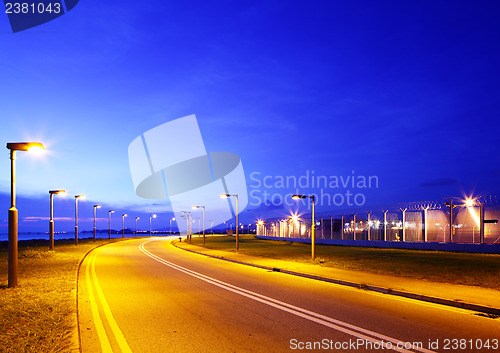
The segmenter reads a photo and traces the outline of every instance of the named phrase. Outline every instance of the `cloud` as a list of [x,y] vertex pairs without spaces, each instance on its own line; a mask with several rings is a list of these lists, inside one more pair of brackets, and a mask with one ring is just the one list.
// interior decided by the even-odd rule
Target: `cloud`
[[447,186],[455,184],[459,181],[458,180],[453,178],[437,178],[432,180],[424,182],[420,184],[420,187],[436,187]]

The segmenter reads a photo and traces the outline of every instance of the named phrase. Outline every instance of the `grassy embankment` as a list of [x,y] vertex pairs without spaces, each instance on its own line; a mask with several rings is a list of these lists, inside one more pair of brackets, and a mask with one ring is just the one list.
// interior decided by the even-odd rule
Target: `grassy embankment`
[[[340,269],[362,271],[372,273],[397,276],[447,283],[470,285],[500,290],[500,255],[475,254],[394,249],[384,249],[338,246],[316,245],[316,263],[321,265]],[[310,244],[281,241],[260,240],[253,236],[245,235],[240,237],[240,253],[253,256],[257,256],[308,263],[312,263]],[[207,236],[206,248],[235,252],[235,238],[230,236],[216,237]],[[202,246],[202,238],[194,235],[192,241],[194,245]]]
[[18,288],[7,288],[7,249],[6,242],[2,242],[0,250],[0,352],[67,352],[74,348],[77,341],[76,332],[76,275],[79,262],[87,251],[99,245],[109,242],[109,240],[99,240],[95,241],[82,240],[77,247],[70,241],[56,241],[55,251],[48,251],[48,241],[19,242],[19,267]]

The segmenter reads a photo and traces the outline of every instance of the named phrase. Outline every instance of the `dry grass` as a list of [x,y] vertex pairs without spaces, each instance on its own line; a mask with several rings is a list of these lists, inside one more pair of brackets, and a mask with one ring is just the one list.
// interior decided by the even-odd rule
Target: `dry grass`
[[95,242],[89,241],[83,241],[78,245],[56,243],[54,252],[47,250],[47,245],[28,244],[32,247],[27,247],[25,243],[20,243],[19,250],[19,285],[15,288],[7,288],[7,250],[4,246],[0,251],[0,352],[68,352],[75,348],[76,336],[76,305],[75,301],[76,289],[76,276],[78,265],[86,252],[98,245],[108,242],[107,240],[99,240]]
[[[362,271],[372,273],[414,278],[431,281],[484,287],[500,290],[500,255],[456,253],[448,252],[391,249],[385,249],[324,245],[316,245],[316,263],[325,266],[342,269]],[[310,244],[281,241],[262,240],[252,236],[245,235],[240,237],[240,253],[255,256],[259,256],[307,263],[311,263],[311,248]],[[220,250],[235,251],[235,237],[224,237],[207,237],[206,247]],[[202,239],[193,235],[193,244],[202,246]]]

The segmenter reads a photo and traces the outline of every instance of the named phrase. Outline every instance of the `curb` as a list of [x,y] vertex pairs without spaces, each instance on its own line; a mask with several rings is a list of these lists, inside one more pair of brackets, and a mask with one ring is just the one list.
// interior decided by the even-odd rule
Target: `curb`
[[314,275],[267,266],[249,263],[242,261],[229,259],[219,256],[206,254],[193,250],[183,248],[178,246],[172,240],[171,244],[178,249],[205,256],[212,258],[230,262],[271,271],[275,272],[279,272],[295,276],[332,283],[336,284],[375,292],[418,300],[431,303],[444,305],[478,312],[493,316],[492,318],[500,317],[500,308],[495,308],[482,305],[447,299],[409,292],[382,287],[369,285]]

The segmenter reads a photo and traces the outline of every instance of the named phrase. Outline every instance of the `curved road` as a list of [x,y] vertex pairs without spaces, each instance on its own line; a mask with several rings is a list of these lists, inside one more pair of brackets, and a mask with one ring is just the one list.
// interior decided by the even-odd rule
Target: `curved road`
[[148,238],[114,243],[97,249],[88,255],[79,273],[79,320],[82,352],[280,352],[320,350],[324,351],[449,352],[500,351],[500,320],[478,316],[473,312],[384,295],[222,261],[191,253],[173,247],[169,238]]

